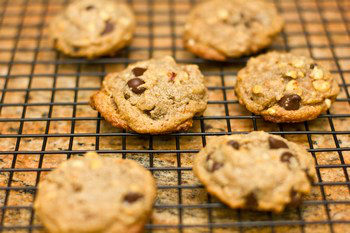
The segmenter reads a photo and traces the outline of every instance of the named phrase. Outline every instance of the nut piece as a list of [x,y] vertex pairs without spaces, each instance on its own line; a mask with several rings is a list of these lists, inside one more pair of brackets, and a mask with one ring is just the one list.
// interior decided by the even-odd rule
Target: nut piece
[[323,70],[319,68],[316,66],[315,66],[312,71],[310,75],[312,78],[318,80],[323,78],[324,76]]
[[276,112],[276,110],[272,107],[266,110],[269,115],[274,115]]
[[190,46],[194,46],[195,44],[195,40],[191,39],[188,40],[188,45]]
[[298,68],[302,68],[304,65],[305,64],[303,60],[294,60],[292,64],[294,67]]
[[305,75],[302,71],[298,71],[298,76],[302,78],[306,76]]
[[331,85],[330,84],[330,83],[323,80],[317,80],[313,82],[313,87],[317,90],[321,92],[325,92],[329,90]]
[[290,93],[294,93],[299,95],[300,97],[302,94],[302,90],[299,86],[298,82],[296,80],[292,80],[288,82],[286,86],[286,91]]
[[328,109],[331,107],[331,100],[329,99],[325,99],[325,101],[324,101]]
[[254,94],[258,94],[262,93],[262,86],[258,85],[254,85],[252,89],[252,91]]
[[297,78],[297,72],[293,70],[289,70],[291,71],[287,71],[285,74],[286,77],[289,77],[295,79]]
[[218,11],[217,14],[219,18],[224,20],[227,19],[228,15],[229,17],[229,13],[226,9],[222,9]]

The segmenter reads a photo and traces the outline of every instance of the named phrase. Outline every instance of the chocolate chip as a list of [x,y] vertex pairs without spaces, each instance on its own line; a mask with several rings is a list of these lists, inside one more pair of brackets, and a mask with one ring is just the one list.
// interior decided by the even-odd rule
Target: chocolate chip
[[105,27],[103,31],[102,31],[100,35],[103,36],[101,35],[105,35],[113,31],[114,30],[114,26],[115,26],[113,23],[108,20],[105,22]]
[[314,63],[310,65],[310,69],[314,69],[315,65],[316,67],[317,65],[318,64]]
[[210,172],[213,172],[217,170],[223,166],[223,163],[221,163],[214,161],[212,168],[211,167]]
[[269,137],[268,139],[270,148],[273,149],[285,148],[289,148],[287,144],[283,141],[278,139],[276,139],[273,137]]
[[287,110],[298,110],[300,107],[301,97],[299,95],[295,94],[288,94],[284,96],[283,96],[281,100],[278,103],[280,106]]
[[143,197],[143,195],[139,193],[132,192],[128,193],[124,198],[124,202],[125,201],[129,203],[132,203],[138,200]]
[[176,76],[178,75],[174,72],[170,72],[169,71],[168,76],[170,79],[170,81],[174,81]]
[[234,140],[231,140],[226,143],[231,146],[235,149],[238,150],[240,146],[238,142]]
[[95,8],[93,5],[90,5],[85,8],[87,11],[91,10]]
[[144,75],[143,74],[147,69],[146,68],[136,67],[132,69],[133,74],[137,77],[140,76]]
[[139,94],[143,93],[143,92],[147,89],[143,87],[137,88],[141,85],[145,83],[142,79],[138,78],[134,78],[130,80],[127,83],[127,84],[131,89],[134,93]]
[[290,159],[295,156],[291,153],[289,152],[284,152],[281,156],[280,161],[281,159],[281,163],[282,162],[290,163]]
[[253,192],[250,192],[249,194],[245,196],[245,204],[247,208],[254,209],[258,206],[258,202],[256,196]]
[[212,152],[208,154],[206,160],[207,161],[209,161],[211,158]]

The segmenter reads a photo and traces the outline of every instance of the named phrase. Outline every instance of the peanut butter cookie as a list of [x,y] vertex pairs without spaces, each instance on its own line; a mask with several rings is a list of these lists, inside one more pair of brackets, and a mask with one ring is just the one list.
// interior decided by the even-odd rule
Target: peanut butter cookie
[[105,0],[79,0],[72,3],[50,22],[49,31],[54,43],[54,47],[66,54],[75,57],[84,57],[91,58],[106,55],[112,55],[118,50],[127,45],[131,40],[136,25],[134,15],[130,8],[125,4],[119,1]]
[[276,122],[299,122],[313,119],[323,112],[331,107],[332,102],[334,102],[339,92],[339,86],[334,78],[328,70],[309,58],[288,53],[271,52],[266,54],[250,59],[246,67],[239,71],[235,88],[235,91],[240,103],[246,106],[247,109],[253,113],[262,115],[265,120]]
[[193,116],[201,114],[207,108],[207,90],[204,84],[204,78],[200,71],[196,65],[178,65],[171,56],[144,61],[129,65],[126,69],[121,72],[108,75],[105,79],[101,90],[92,96],[90,102],[92,107],[97,110],[113,125],[120,128],[130,129],[139,133],[161,134],[166,133],[189,129],[192,125],[192,121]]
[[77,159],[71,159],[60,164],[58,168],[48,174],[43,181],[40,182],[37,195],[34,206],[37,214],[43,224],[50,232],[69,233],[98,232],[105,232],[116,233],[123,232],[138,233],[143,232],[144,226],[151,212],[156,195],[156,186],[155,181],[150,172],[136,162],[131,160],[98,157],[96,153],[89,152],[85,157]]
[[209,144],[196,155],[193,168],[195,174],[205,186],[209,192],[217,197],[223,202],[232,208],[243,208],[266,211],[272,211],[279,212],[283,210],[287,204],[298,204],[302,196],[309,193],[311,188],[310,182],[315,178],[315,172],[312,159],[305,149],[292,142],[286,140],[279,136],[275,136],[261,131],[252,133],[245,135],[236,135],[216,137],[207,143]]
[[272,43],[274,37],[282,30],[283,24],[283,19],[278,13],[273,4],[260,0],[208,0],[200,3],[193,8],[186,22],[183,36],[184,40],[184,46],[190,51],[197,55],[206,59],[223,61],[229,58],[238,57],[254,53],[268,46]]

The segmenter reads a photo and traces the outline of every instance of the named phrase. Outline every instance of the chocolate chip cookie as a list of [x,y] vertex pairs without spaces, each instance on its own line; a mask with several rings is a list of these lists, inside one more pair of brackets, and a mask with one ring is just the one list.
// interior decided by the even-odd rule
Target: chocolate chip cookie
[[309,58],[288,53],[271,52],[266,54],[250,59],[246,67],[239,71],[235,88],[235,91],[240,103],[246,106],[247,109],[253,113],[262,115],[265,120],[276,122],[299,122],[313,119],[323,112],[331,107],[332,102],[334,102],[339,92],[339,86],[334,78],[328,70]]
[[275,136],[261,131],[252,133],[245,135],[236,135],[216,137],[203,149],[195,157],[193,168],[195,174],[205,186],[209,192],[217,197],[224,203],[233,208],[244,208],[258,210],[279,212],[283,210],[287,204],[297,204],[302,196],[309,193],[311,188],[310,181],[314,180],[315,176],[315,172],[312,159],[305,149],[294,143],[286,140],[279,136]]
[[131,40],[136,25],[134,15],[130,8],[125,4],[119,1],[105,0],[79,0],[72,3],[50,22],[49,31],[54,43],[54,47],[66,54],[75,57],[86,57],[91,58],[106,55],[112,55],[118,50],[127,45]]
[[248,55],[256,52],[268,46],[272,43],[274,37],[282,30],[283,24],[283,19],[276,10],[273,4],[260,0],[208,0],[200,3],[193,8],[186,22],[183,36],[184,42],[184,46],[190,51],[197,55],[206,59],[223,61],[229,58],[239,57],[243,55]]
[[105,119],[115,126],[121,128],[130,129],[139,133],[161,134],[166,133],[189,129],[192,125],[192,121],[193,116],[201,114],[207,108],[207,90],[204,84],[204,78],[200,71],[196,65],[178,65],[171,56],[167,56],[162,58],[149,60],[140,62],[130,65],[123,71],[106,76],[101,90],[92,96],[90,102],[92,107],[100,112]]
[[44,226],[51,232],[69,233],[92,232],[126,232],[137,233],[142,232],[145,224],[151,212],[156,195],[156,185],[151,173],[135,161],[112,158],[106,158],[100,157],[95,153],[90,152],[82,158],[74,159],[64,162],[56,169],[48,174],[39,184],[38,191],[34,206],[37,214]]

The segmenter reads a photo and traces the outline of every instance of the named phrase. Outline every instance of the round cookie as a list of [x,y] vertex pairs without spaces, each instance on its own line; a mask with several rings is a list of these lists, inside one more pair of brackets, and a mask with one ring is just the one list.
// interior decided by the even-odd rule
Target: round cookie
[[186,22],[183,36],[184,42],[184,46],[190,51],[197,55],[206,59],[222,61],[233,58],[254,53],[268,46],[272,43],[273,39],[282,29],[284,23],[283,19],[278,13],[273,4],[260,0],[209,0],[197,4],[190,13]]
[[[121,72],[108,75],[104,81],[101,91],[92,96],[90,102],[92,106],[100,112],[105,119],[117,127],[129,129],[141,133],[159,134],[172,132],[189,129],[192,125],[193,121],[193,116],[201,114],[207,108],[207,90],[204,84],[204,78],[200,71],[196,65],[178,65],[171,56],[139,62],[131,65]],[[106,103],[111,103],[111,97],[114,101],[114,105]]]
[[326,110],[330,108],[332,102],[334,102],[339,92],[339,87],[336,81],[329,71],[320,65],[316,64],[311,58],[295,55],[288,53],[272,52],[250,59],[246,67],[239,71],[235,88],[236,95],[240,103],[245,106],[250,111],[256,114],[262,115],[265,120],[276,122],[299,122],[313,119]]
[[310,192],[311,187],[310,183],[315,177],[315,172],[312,159],[308,154],[306,150],[294,143],[286,140],[279,136],[271,135],[262,131],[258,131],[245,135],[236,135],[216,137],[204,148],[197,154],[194,161],[193,170],[195,174],[205,186],[209,193],[213,194],[226,204],[232,208],[244,208],[258,210],[279,212],[283,210],[287,204],[297,204],[302,196]]
[[84,57],[91,58],[106,55],[112,55],[125,46],[131,41],[136,24],[134,15],[131,9],[125,4],[119,1],[105,0],[78,0],[68,5],[66,9],[51,21],[49,27],[49,33],[54,42],[54,47],[66,54],[75,57]]
[[50,232],[65,233],[102,232],[125,232],[136,233],[143,232],[145,224],[149,218],[156,195],[156,186],[155,181],[150,172],[136,162],[131,160],[127,160],[112,158],[106,158],[100,157],[95,153],[90,152],[82,158],[75,159],[71,159],[60,164],[58,168],[48,174],[44,180],[39,183],[38,191],[34,206],[37,214],[44,225]]

